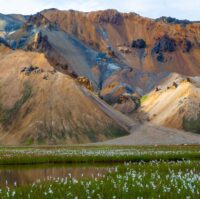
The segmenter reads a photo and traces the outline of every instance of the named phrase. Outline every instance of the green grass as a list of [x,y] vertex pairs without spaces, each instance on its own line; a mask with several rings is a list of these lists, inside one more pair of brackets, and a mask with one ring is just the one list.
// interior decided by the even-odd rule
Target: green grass
[[184,130],[189,131],[191,132],[200,134],[200,114],[198,118],[199,119],[194,120],[196,119],[189,119],[183,118],[183,126]]
[[185,159],[186,160],[200,160],[200,146],[187,146],[151,147],[92,147],[71,146],[73,147],[49,148],[51,147],[29,148],[0,148],[0,164],[3,165],[31,164],[60,163],[108,163],[133,162],[138,162],[143,161],[148,162],[154,160],[176,161]]
[[[200,190],[200,182],[199,178],[200,166],[200,146],[141,146],[135,147],[123,146],[70,146],[66,147],[62,146],[42,146],[38,147],[4,147],[0,148],[0,165],[9,169],[11,165],[20,165],[24,164],[28,166],[32,164],[36,165],[50,163],[58,165],[62,163],[86,163],[90,165],[98,163],[107,163],[113,166],[115,169],[105,175],[100,173],[100,178],[82,178],[76,179],[69,176],[66,178],[49,178],[49,180],[44,182],[38,182],[31,184],[16,186],[7,187],[0,188],[0,198],[5,199],[9,199],[14,198],[19,199],[23,198],[38,199],[42,198],[47,199],[77,198],[82,199],[89,198],[93,199],[100,198],[110,199],[114,198],[118,199],[135,198],[173,198],[199,198]],[[118,163],[114,165],[111,163]]]
[[113,199],[152,198],[164,198],[168,199],[181,198],[187,198],[194,199],[199,198],[200,190],[200,185],[199,176],[200,166],[199,162],[183,161],[185,162],[156,162],[133,164],[128,164],[117,166],[114,172],[108,173],[108,174],[97,179],[85,178],[76,179],[70,177],[66,178],[54,179],[44,182],[35,183],[31,185],[6,188],[0,189],[0,198],[9,199],[17,198],[18,199],[24,198],[37,199],[60,199],[64,198],[68,199],[74,198],[83,199],[87,198],[96,199],[100,198],[109,199]]
[[0,123],[5,127],[9,126],[12,122],[17,116],[18,113],[20,109],[27,100],[28,100],[32,93],[32,88],[28,82],[25,82],[24,85],[23,94],[22,92],[22,97],[17,101],[16,102],[13,106],[14,107],[8,108],[4,108],[1,104],[0,109]]
[[143,95],[145,96],[142,96],[140,100],[140,104],[144,103],[148,98],[148,95]]

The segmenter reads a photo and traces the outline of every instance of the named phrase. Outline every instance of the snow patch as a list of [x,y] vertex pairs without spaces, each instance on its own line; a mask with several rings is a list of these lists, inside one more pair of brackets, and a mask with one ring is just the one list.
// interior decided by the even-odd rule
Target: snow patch
[[108,63],[108,67],[107,65],[108,70],[119,70],[121,68],[115,64],[111,63],[109,65]]

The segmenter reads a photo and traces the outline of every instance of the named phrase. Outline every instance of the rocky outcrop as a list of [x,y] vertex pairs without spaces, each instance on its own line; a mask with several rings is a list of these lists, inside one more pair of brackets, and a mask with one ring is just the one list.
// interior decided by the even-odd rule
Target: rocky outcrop
[[181,39],[180,44],[181,48],[183,52],[190,52],[190,51],[192,48],[192,42],[190,40],[186,39],[182,40]]
[[152,52],[157,54],[165,52],[174,52],[176,49],[176,41],[168,36],[169,35],[165,35],[161,37],[156,39],[156,41],[152,50]]
[[83,76],[79,76],[77,79],[78,83],[81,85],[82,85],[88,89],[88,90],[93,91],[94,89],[92,84],[90,80],[87,78]]
[[162,21],[166,23],[173,24],[179,24],[185,26],[189,24],[190,24],[192,23],[188,20],[180,20],[175,18],[169,17],[162,17],[155,20],[158,21]]
[[104,10],[106,11],[99,12],[97,15],[97,21],[100,23],[109,23],[117,25],[120,25],[122,23],[123,19],[122,15],[116,10]]
[[37,27],[44,26],[49,26],[50,28],[53,27],[53,24],[46,18],[40,13],[37,13],[37,14],[30,16],[28,20],[25,24],[25,26],[33,26],[33,25]]
[[28,50],[42,52],[46,52],[52,49],[51,46],[51,45],[48,40],[48,36],[47,35],[43,35],[41,31],[40,31],[36,33],[32,39],[32,41],[28,43],[28,44],[25,49]]
[[132,99],[128,98],[126,100],[120,103],[116,103],[113,107],[115,107],[113,108],[119,111],[124,114],[129,114],[133,112],[134,110],[135,112],[136,106],[136,105]]
[[131,47],[132,45],[132,49],[133,48],[141,49],[146,48],[146,42],[142,39],[136,39],[138,40],[133,40]]
[[30,75],[32,73],[37,73],[35,74],[43,73],[43,69],[38,68],[40,67],[34,66],[30,65],[32,66],[24,67],[22,68],[20,72],[25,74],[26,75]]
[[156,58],[158,62],[162,62],[163,63],[167,61],[165,58],[164,52],[165,53],[171,53],[175,51],[177,46],[176,41],[168,36],[169,35],[165,35],[161,37],[156,39],[156,41],[153,47],[152,52],[153,55],[156,54]]
[[123,94],[119,97],[119,98],[118,102],[114,104],[113,108],[114,107],[117,110],[125,114],[129,114],[135,111],[139,108],[140,104],[140,96],[136,93],[133,94],[125,93]]
[[110,84],[103,88],[100,93],[100,97],[108,103],[110,104],[114,104],[119,102],[120,100],[120,98],[123,94],[128,93],[132,93],[130,94],[134,93],[134,90],[130,85],[123,83],[114,82]]

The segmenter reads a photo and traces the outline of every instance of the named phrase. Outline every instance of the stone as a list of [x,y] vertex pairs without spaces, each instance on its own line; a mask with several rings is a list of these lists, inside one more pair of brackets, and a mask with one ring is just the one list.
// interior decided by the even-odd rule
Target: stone
[[157,92],[161,90],[160,88],[156,87],[155,92]]
[[21,73],[25,72],[26,68],[27,67],[23,67],[20,71]]
[[165,35],[160,38],[158,38],[154,45],[153,50],[152,48],[152,52],[158,54],[164,52],[174,52],[176,49],[176,41],[168,36],[169,35]]
[[133,40],[131,47],[132,45],[132,49],[133,48],[141,49],[146,48],[146,42],[142,39],[136,39],[138,40]]
[[178,86],[179,85],[175,82],[173,82],[173,87],[177,88]]
[[157,60],[160,62],[164,62],[165,60],[165,58],[162,52],[160,52],[157,57]]
[[44,80],[48,80],[48,75],[46,73],[43,77]]

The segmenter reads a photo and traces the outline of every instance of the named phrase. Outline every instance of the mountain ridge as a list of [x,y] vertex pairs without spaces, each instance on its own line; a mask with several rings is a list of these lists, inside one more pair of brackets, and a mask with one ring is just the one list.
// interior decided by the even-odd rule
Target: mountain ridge
[[[185,21],[167,17],[156,19],[145,18],[135,13],[121,13],[115,10],[107,10],[90,12],[68,11],[62,11],[55,9],[48,9],[31,16],[12,15],[12,20],[6,15],[0,23],[0,69],[1,73],[0,88],[1,95],[0,100],[0,113],[1,121],[0,130],[1,134],[0,141],[9,144],[16,144],[30,142],[30,144],[43,142],[48,144],[98,142],[124,135],[131,131],[133,124],[133,132],[139,129],[142,134],[145,130],[145,118],[139,116],[145,112],[151,116],[155,114],[161,119],[154,123],[155,117],[150,119],[153,124],[182,129],[182,125],[175,125],[171,123],[166,124],[161,122],[162,114],[154,113],[156,104],[150,102],[151,108],[146,108],[141,104],[143,95],[151,96],[155,91],[158,96],[157,100],[162,99],[162,103],[166,103],[159,90],[163,82],[176,72],[185,80],[192,80],[193,76],[200,76],[200,23]],[[42,114],[44,118],[40,121],[45,129],[38,131],[38,124],[31,130],[23,126],[24,120],[28,126],[32,126]],[[199,89],[190,82],[192,87],[184,87],[182,92],[184,96],[192,88]],[[171,91],[171,95],[175,96],[181,86]],[[182,121],[183,117],[177,111],[173,113]],[[170,79],[169,84],[176,86],[176,79]],[[191,119],[195,119],[197,114],[192,112]],[[31,87],[38,94],[32,96]],[[175,101],[169,99],[173,108]],[[182,97],[177,93],[177,101]],[[21,116],[19,118],[15,117],[15,112]],[[87,116],[83,122],[82,114]],[[5,32],[5,24],[9,27]],[[63,123],[57,118],[63,118]],[[7,122],[9,128],[4,128]],[[6,91],[13,90],[13,94]],[[32,107],[31,102],[37,106]],[[126,115],[126,120],[124,116],[119,111]],[[107,120],[109,124],[104,126]],[[96,132],[94,126],[98,126]],[[51,104],[54,108],[47,106]],[[191,91],[191,98],[194,98]],[[92,111],[97,110],[98,114]],[[68,92],[64,92],[64,87]],[[41,95],[42,91],[46,95]],[[58,105],[54,105],[57,100]],[[121,125],[124,121],[126,125]],[[68,133],[70,128],[72,133]],[[17,26],[12,25],[16,22]],[[43,101],[43,107],[40,102]]]

